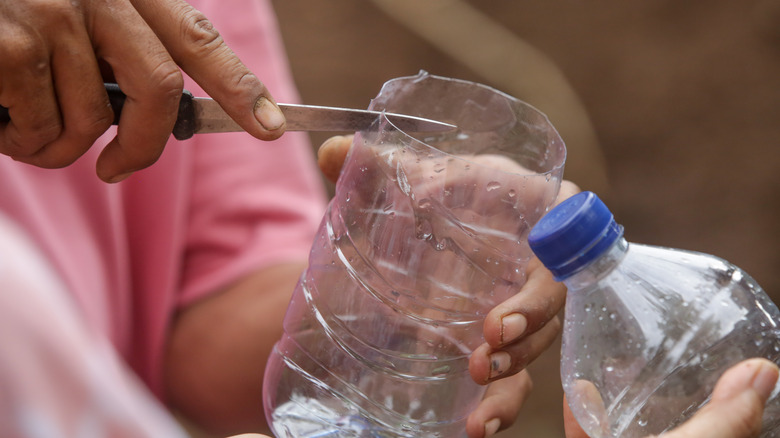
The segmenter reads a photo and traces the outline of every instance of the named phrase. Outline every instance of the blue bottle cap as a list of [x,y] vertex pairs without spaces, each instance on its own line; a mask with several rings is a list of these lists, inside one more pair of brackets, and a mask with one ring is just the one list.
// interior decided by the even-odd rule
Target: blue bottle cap
[[553,274],[556,280],[560,281],[570,276],[605,252],[623,233],[623,228],[615,222],[613,215],[595,193],[585,191],[575,195],[564,201],[550,211],[533,227],[528,238],[530,247],[541,261]]

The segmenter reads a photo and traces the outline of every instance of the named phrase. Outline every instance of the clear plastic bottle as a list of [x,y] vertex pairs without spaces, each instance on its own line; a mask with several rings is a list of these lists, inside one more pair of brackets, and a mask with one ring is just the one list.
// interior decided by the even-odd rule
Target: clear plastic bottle
[[542,114],[514,98],[476,83],[422,75],[388,81],[370,108],[450,121],[458,126],[457,131],[415,137],[394,127],[386,118],[356,136],[310,254],[309,265],[294,292],[284,322],[284,334],[271,353],[264,378],[264,405],[267,420],[278,438],[348,437],[365,438],[435,437],[450,438],[465,436],[465,421],[483,397],[484,387],[473,382],[468,371],[469,353],[482,343],[483,318],[494,306],[518,292],[525,281],[525,266],[533,255],[525,239],[531,227],[551,206],[559,189],[566,151],[558,134]]
[[[658,434],[685,421],[707,402],[717,380],[726,369],[746,358],[763,357],[780,364],[780,314],[776,306],[749,275],[722,259],[707,254],[625,242],[622,228],[602,201],[592,192],[583,192],[563,202],[538,222],[529,235],[529,243],[539,258],[568,289],[562,342],[561,374],[564,391],[573,414],[591,438],[611,437],[632,438]],[[780,404],[777,387],[766,405],[762,438],[780,436]]]

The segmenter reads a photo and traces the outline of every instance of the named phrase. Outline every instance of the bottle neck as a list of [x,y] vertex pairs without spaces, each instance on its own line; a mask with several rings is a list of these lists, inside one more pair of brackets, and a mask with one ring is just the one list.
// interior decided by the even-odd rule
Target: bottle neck
[[603,252],[603,254],[596,258],[576,272],[563,280],[564,284],[571,290],[581,289],[597,282],[608,274],[620,263],[627,253],[629,245],[625,238],[621,236],[615,240],[611,246]]

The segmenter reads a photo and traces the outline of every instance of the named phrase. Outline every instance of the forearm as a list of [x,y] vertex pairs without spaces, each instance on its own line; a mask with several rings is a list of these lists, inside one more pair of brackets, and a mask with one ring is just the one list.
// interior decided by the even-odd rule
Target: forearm
[[262,381],[266,362],[274,343],[281,337],[282,322],[292,291],[306,263],[300,262],[269,267],[249,275],[222,291],[188,306],[178,314],[173,324],[165,358],[166,395],[171,406],[207,430],[223,434],[267,430],[262,407]]

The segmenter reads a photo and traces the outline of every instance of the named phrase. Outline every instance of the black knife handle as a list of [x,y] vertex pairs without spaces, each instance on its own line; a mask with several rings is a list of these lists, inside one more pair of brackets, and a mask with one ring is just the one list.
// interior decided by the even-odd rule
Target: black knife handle
[[[177,119],[172,132],[173,136],[178,140],[186,140],[194,135],[196,126],[193,96],[188,90],[183,90],[179,105]],[[106,83],[104,84],[114,116],[113,124],[117,125],[119,121],[126,97],[117,84],[113,83]],[[10,116],[7,108],[0,106],[0,125],[4,125],[10,122]]]

